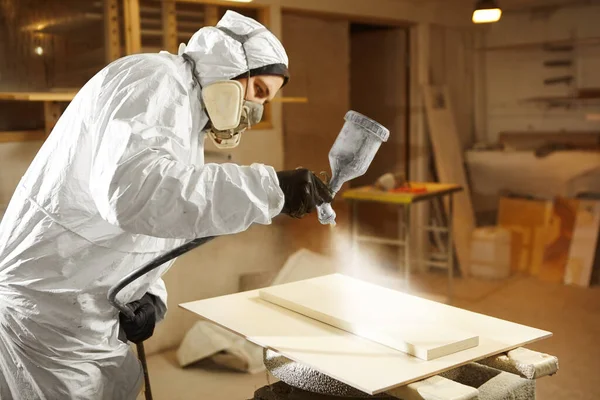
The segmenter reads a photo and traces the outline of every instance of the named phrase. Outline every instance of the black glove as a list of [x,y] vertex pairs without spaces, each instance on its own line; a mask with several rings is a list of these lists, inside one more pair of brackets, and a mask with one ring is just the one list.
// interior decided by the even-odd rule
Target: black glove
[[135,343],[140,343],[152,336],[156,322],[156,313],[154,300],[154,296],[147,293],[140,300],[132,302],[126,305],[136,314],[132,320],[122,313],[119,314],[120,324],[124,331],[128,340]]
[[333,199],[332,195],[328,187],[317,177],[310,171],[306,169],[298,169],[294,170],[277,172],[279,183],[285,197],[282,213],[295,218],[302,218],[307,214],[313,212],[316,206],[319,206],[324,203],[330,203]]

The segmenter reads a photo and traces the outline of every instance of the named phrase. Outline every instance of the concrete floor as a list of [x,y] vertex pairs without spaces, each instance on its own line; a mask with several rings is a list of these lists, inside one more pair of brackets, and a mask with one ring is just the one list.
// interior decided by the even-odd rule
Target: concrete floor
[[[600,400],[600,386],[597,380],[600,370],[600,288],[582,289],[547,283],[525,277],[517,277],[509,280],[494,282],[471,279],[456,279],[454,305],[470,310],[551,331],[555,336],[544,341],[533,344],[527,347],[559,357],[560,369],[559,374],[538,380],[538,400]],[[155,400],[170,399],[174,400],[201,399],[223,400],[250,399],[257,388],[269,383],[266,373],[252,375],[225,371],[206,364],[184,369],[178,368],[173,352],[168,352],[151,357],[149,364]],[[445,295],[446,283],[444,274],[431,273],[414,276],[413,285],[422,291]],[[275,381],[271,376],[271,383]]]

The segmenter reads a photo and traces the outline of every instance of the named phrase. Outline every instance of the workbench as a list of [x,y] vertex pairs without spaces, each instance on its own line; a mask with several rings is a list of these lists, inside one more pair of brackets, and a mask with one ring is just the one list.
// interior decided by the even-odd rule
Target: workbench
[[44,140],[50,133],[58,121],[62,113],[61,103],[71,102],[77,93],[76,89],[62,92],[58,91],[38,92],[0,92],[0,101],[18,101],[41,102],[43,103],[44,120],[45,126],[43,130],[35,131],[8,131],[0,132],[0,141]]
[[[452,231],[453,199],[453,194],[463,190],[462,186],[451,184],[409,182],[407,186],[416,190],[412,191],[383,191],[371,186],[366,186],[347,190],[342,194],[343,198],[352,203],[351,214],[351,232],[352,248],[355,255],[360,242],[399,246],[398,261],[404,274],[406,288],[410,289],[411,258],[410,223],[412,204],[448,197],[447,227],[427,226],[421,228],[428,232],[447,233],[447,249],[444,261],[421,260],[422,265],[446,268],[448,273],[448,302],[452,300],[452,287],[454,264],[453,237]],[[359,218],[358,206],[359,202],[385,204],[398,206],[399,210],[398,217],[398,239],[392,239],[359,234]]]

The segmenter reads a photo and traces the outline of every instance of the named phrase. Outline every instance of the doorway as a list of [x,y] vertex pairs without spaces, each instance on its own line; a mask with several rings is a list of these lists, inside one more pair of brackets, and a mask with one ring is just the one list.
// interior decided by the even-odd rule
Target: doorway
[[[387,143],[383,144],[365,175],[350,182],[344,187],[354,187],[371,184],[380,176],[388,172],[406,172],[409,159],[407,137],[409,97],[409,28],[361,23],[344,18],[284,12],[282,20],[283,43],[289,56],[291,79],[285,90],[285,97],[307,97],[308,103],[284,104],[283,113],[284,165],[287,170],[302,166],[315,172],[330,171],[328,153],[344,122],[344,115],[349,110],[354,110],[386,126],[391,132]],[[361,233],[376,232],[377,236],[397,237],[398,229],[397,208],[366,204],[359,208]],[[327,253],[330,233],[311,218],[291,228],[311,238],[308,248]],[[383,256],[381,263],[392,266],[397,271],[397,248],[374,244],[374,252]],[[338,194],[334,207],[338,214],[339,230],[349,225],[342,221],[346,205]]]
[[408,29],[387,26],[352,23],[350,27],[350,104],[351,108],[379,122],[390,130],[389,141],[382,145],[369,169],[363,177],[358,178],[351,182],[351,188],[371,184],[380,176],[388,172],[400,172],[408,176],[408,162],[410,158],[408,151],[408,131],[409,115],[407,111],[410,94],[408,51]]

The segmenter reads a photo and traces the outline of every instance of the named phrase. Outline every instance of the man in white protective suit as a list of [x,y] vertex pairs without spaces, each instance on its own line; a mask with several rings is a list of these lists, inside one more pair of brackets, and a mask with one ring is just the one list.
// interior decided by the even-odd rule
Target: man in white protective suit
[[255,223],[268,224],[281,213],[300,218],[324,202],[332,201],[327,186],[306,169],[278,172],[266,165],[204,164],[203,145],[205,134],[220,147],[236,147],[244,130],[261,119],[263,104],[271,99],[288,79],[288,57],[277,38],[257,22],[229,10],[216,27],[202,27],[175,56],[166,52],[128,56],[111,63],[90,80],[75,97],[44,144],[16,189],[0,226],[0,396],[1,400],[135,399],[144,380],[139,362],[125,339],[138,343],[152,335],[155,323],[166,313],[166,292],[162,277],[170,263],[133,282],[118,297],[135,311],[135,319],[126,319],[107,302],[107,290],[131,271],[191,239],[238,233]]

